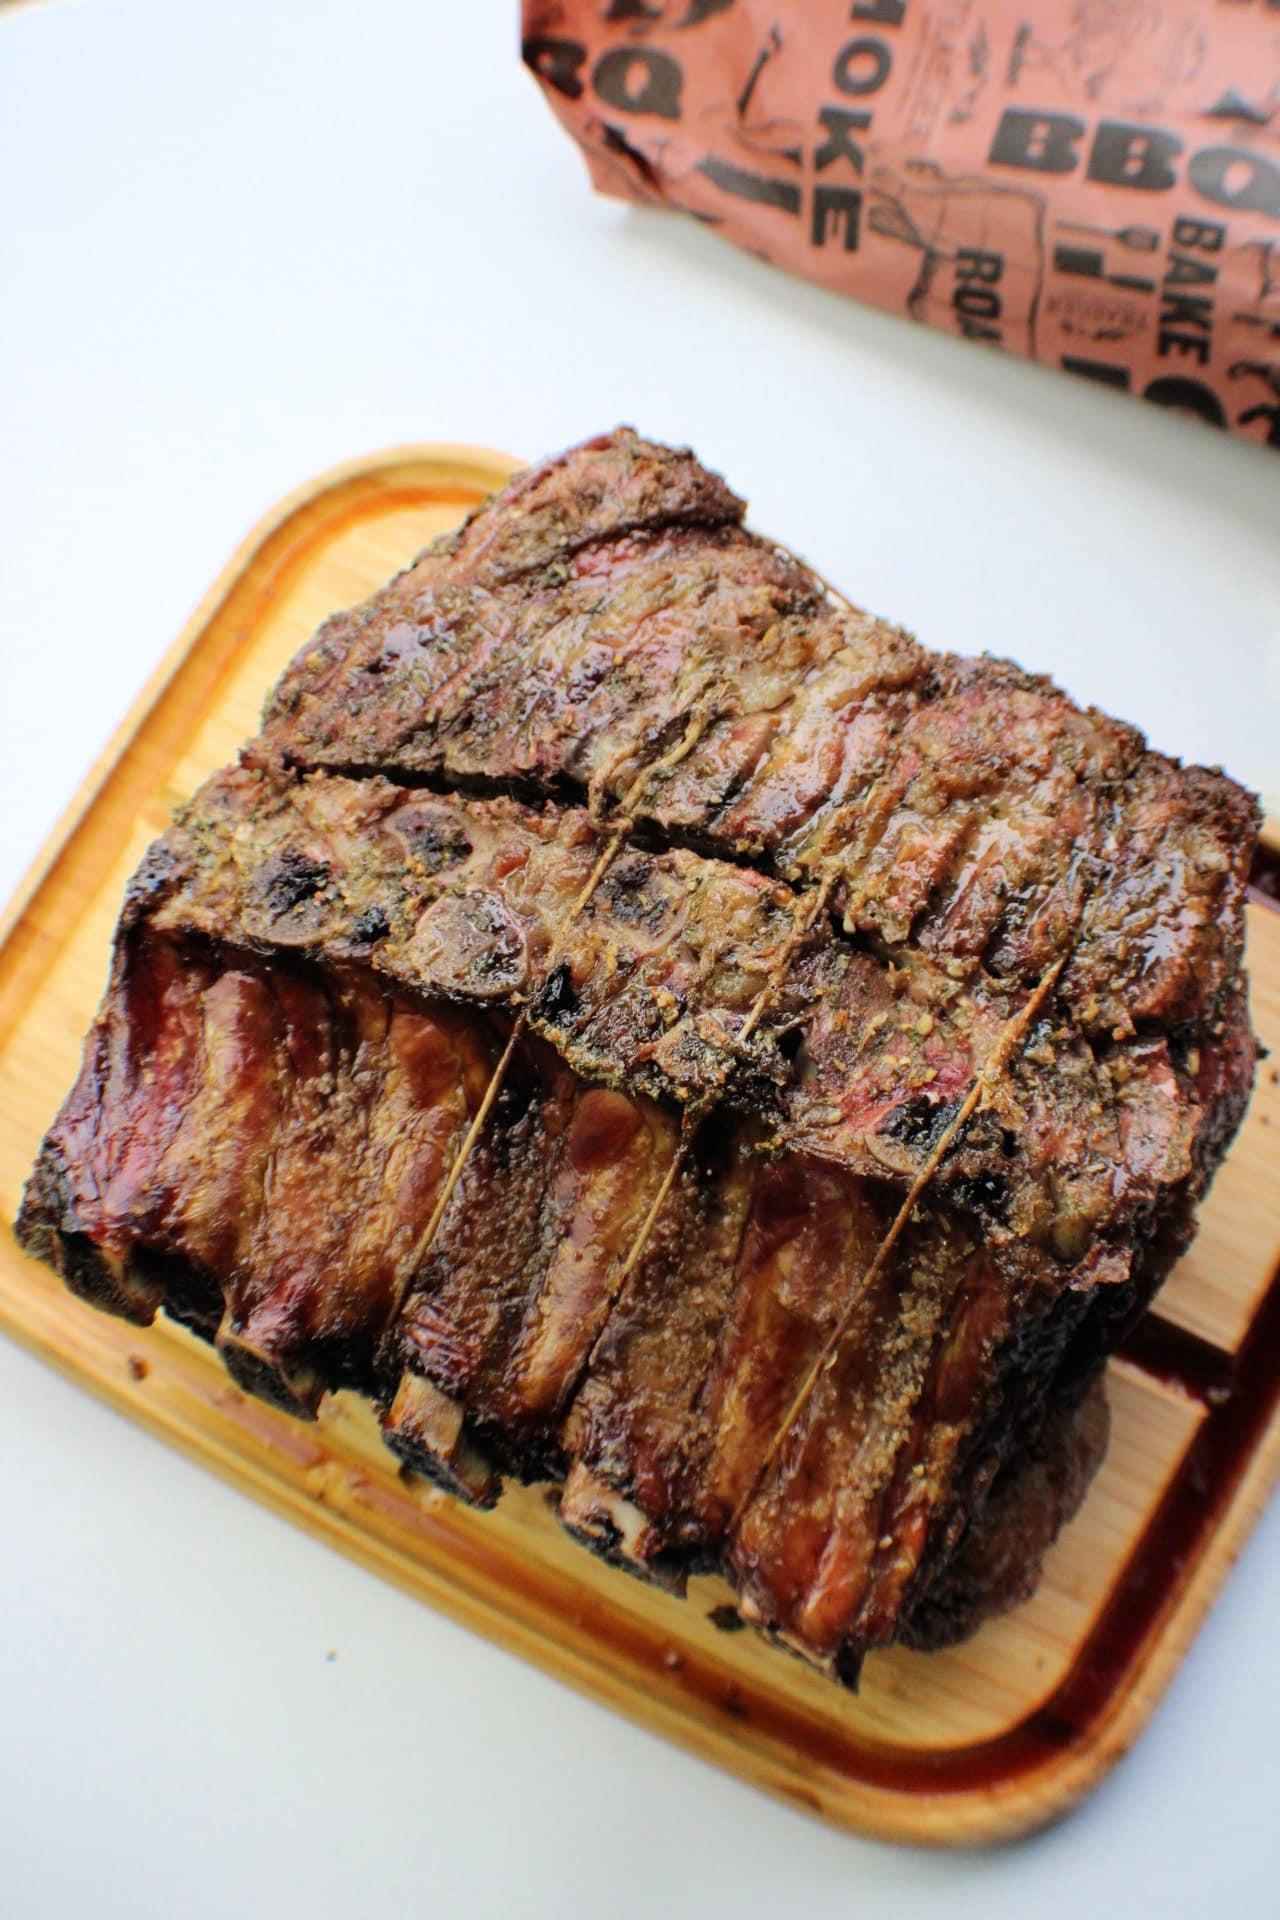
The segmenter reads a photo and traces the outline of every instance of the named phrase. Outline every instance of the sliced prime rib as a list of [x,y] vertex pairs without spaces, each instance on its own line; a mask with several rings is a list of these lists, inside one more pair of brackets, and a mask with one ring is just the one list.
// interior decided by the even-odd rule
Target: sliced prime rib
[[110,983],[75,1088],[50,1131],[25,1198],[19,1235],[89,1299],[145,1322],[161,1307],[218,1345],[239,1383],[303,1414],[338,1386],[365,1393],[402,1460],[483,1505],[510,1475],[558,1479],[563,1523],[610,1559],[679,1587],[690,1568],[723,1569],[750,1620],[844,1678],[876,1644],[940,1644],[1026,1592],[1105,1444],[1098,1370],[1193,1233],[1195,1208],[1245,1108],[1255,1058],[1240,962],[1255,805],[1225,776],[1163,760],[1135,734],[1005,663],[942,658],[847,606],[796,560],[743,529],[741,503],[692,459],[621,431],[523,476],[368,603],[327,623],[286,673],[241,764],[211,779],[147,856],[124,903]]

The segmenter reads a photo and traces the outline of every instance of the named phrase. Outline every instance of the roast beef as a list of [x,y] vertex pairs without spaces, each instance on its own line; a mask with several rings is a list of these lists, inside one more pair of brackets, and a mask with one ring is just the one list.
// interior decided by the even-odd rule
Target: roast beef
[[801,563],[743,528],[741,502],[692,458],[619,431],[522,476],[365,605],[329,621],[283,676],[240,766],[213,777],[146,857],[124,904],[109,987],[76,1086],[50,1131],[25,1198],[19,1234],[89,1299],[145,1322],[161,1307],[218,1345],[239,1383],[305,1415],[340,1385],[368,1395],[401,1459],[483,1505],[510,1475],[558,1481],[564,1524],[629,1569],[678,1587],[692,1568],[724,1571],[746,1617],[820,1666],[850,1679],[868,1647],[948,1640],[1024,1594],[1102,1452],[1099,1370],[1192,1235],[1195,1208],[1245,1108],[1255,1063],[1240,957],[1255,803],[1225,776],[1154,755],[1138,735],[1006,663],[941,657],[847,605]]

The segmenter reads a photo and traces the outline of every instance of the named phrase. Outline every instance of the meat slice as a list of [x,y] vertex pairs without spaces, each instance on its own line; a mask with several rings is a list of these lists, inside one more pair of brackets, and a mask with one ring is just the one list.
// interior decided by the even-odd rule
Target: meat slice
[[239,1384],[305,1416],[338,1386],[367,1394],[398,1457],[481,1506],[512,1476],[557,1480],[563,1524],[608,1558],[678,1589],[691,1568],[720,1568],[754,1625],[845,1680],[873,1646],[943,1641],[1023,1592],[1101,1452],[1100,1369],[1193,1234],[1195,1208],[1245,1108],[1255,1062],[1240,955],[1256,806],[1220,772],[1177,767],[1124,727],[1006,662],[941,657],[841,600],[801,562],[744,528],[742,503],[693,459],[622,430],[531,470],[366,604],[330,620],[286,672],[240,765],[208,781],[146,858],[125,901],[107,996],[24,1196],[20,1238],[96,1303],[144,1323],[162,1308],[217,1345]]

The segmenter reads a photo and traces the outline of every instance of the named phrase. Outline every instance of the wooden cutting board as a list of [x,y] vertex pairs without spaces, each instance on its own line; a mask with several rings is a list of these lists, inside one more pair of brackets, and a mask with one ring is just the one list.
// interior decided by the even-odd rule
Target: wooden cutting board
[[[0,1328],[119,1409],[351,1557],[563,1679],[764,1787],[839,1823],[878,1835],[940,1844],[1007,1838],[1057,1817],[1102,1777],[1147,1721],[1280,1471],[1280,1072],[1280,916],[1258,891],[1248,928],[1255,1022],[1274,1059],[1262,1067],[1248,1121],[1213,1189],[1198,1240],[1130,1350],[1112,1363],[1113,1440],[1082,1513],[1054,1549],[1034,1601],[948,1654],[874,1654],[855,1698],[747,1634],[719,1631],[708,1615],[729,1594],[712,1579],[695,1579],[684,1602],[607,1569],[561,1534],[545,1489],[513,1488],[494,1514],[478,1514],[398,1472],[361,1403],[341,1393],[308,1426],[236,1391],[209,1349],[163,1320],[146,1333],[93,1311],[0,1236]],[[273,512],[235,556],[88,779],[0,928],[0,1215],[11,1222],[41,1135],[74,1078],[81,1040],[105,982],[110,936],[127,876],[177,804],[255,730],[263,693],[325,614],[364,596],[510,474],[516,462],[481,450],[421,446],[360,461],[321,478]]]

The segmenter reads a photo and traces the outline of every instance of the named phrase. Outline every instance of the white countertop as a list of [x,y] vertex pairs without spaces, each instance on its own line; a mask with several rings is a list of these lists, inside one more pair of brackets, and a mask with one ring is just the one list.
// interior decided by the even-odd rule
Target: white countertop
[[[0,638],[0,896],[15,884],[118,717],[238,539],[275,498],[329,463],[397,441],[462,439],[536,456],[620,420],[692,444],[750,497],[755,522],[797,547],[862,603],[907,622],[935,646],[1009,653],[1146,727],[1158,746],[1226,766],[1280,803],[1280,458],[1180,421],[846,304],[740,256],[694,225],[592,199],[579,160],[516,61],[514,7],[505,0],[229,0],[196,9],[150,0],[57,1],[0,12]],[[422,1914],[915,1916],[1214,1914],[1241,1920],[1279,1912],[1280,1507],[1268,1513],[1147,1735],[1090,1803],[1048,1836],[992,1855],[925,1856],[835,1834],[671,1749],[424,1610],[268,1516],[0,1341],[0,1914],[9,1917]]]

